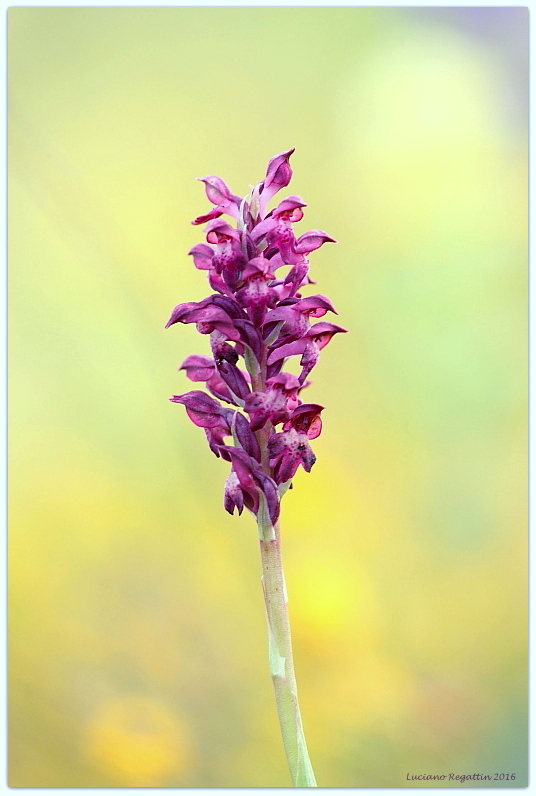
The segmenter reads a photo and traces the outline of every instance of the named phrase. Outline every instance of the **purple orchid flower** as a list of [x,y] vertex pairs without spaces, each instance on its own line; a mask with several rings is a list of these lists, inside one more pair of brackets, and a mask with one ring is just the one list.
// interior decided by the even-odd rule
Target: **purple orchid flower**
[[[336,311],[329,299],[320,293],[304,297],[299,291],[310,283],[308,255],[334,239],[322,230],[311,230],[296,237],[293,226],[303,218],[305,202],[295,194],[281,200],[271,211],[266,204],[291,181],[292,171],[289,161],[293,148],[270,159],[265,177],[245,198],[235,195],[221,178],[212,175],[200,178],[213,209],[191,222],[195,225],[205,223],[206,242],[197,244],[190,251],[195,267],[206,272],[213,293],[201,301],[177,304],[166,325],[195,323],[200,334],[209,335],[213,358],[191,354],[180,366],[192,382],[203,382],[210,394],[197,390],[170,399],[184,405],[191,420],[205,431],[211,450],[233,466],[225,487],[225,510],[242,512],[244,505],[257,515],[263,504],[272,520],[279,512],[278,486],[292,479],[300,465],[308,472],[316,460],[308,442],[321,432],[320,404],[304,404],[299,395],[306,385],[305,379],[317,363],[321,350],[336,334],[347,330],[325,321],[312,324],[311,320]],[[286,359],[299,355],[301,370],[299,377],[283,371]],[[285,277],[278,277],[277,269],[291,266]],[[235,409],[225,408],[219,401],[234,405]],[[225,441],[232,436],[233,446]],[[238,366],[241,358],[246,369]]]
[[[285,747],[294,786],[303,788],[317,785],[307,751],[298,704],[281,556],[279,521],[281,499],[301,466],[308,473],[317,459],[309,443],[321,434],[323,405],[303,402],[301,392],[311,384],[307,379],[332,337],[347,330],[322,318],[329,312],[337,314],[330,299],[319,293],[303,296],[302,291],[315,284],[309,273],[309,255],[327,242],[336,242],[327,233],[316,229],[296,235],[294,226],[302,220],[306,205],[299,196],[290,195],[268,210],[268,202],[291,181],[290,149],[271,158],[264,178],[243,198],[232,193],[225,180],[213,175],[200,178],[212,208],[192,221],[195,226],[205,224],[205,240],[189,250],[196,269],[206,272],[211,294],[201,301],[179,303],[173,310],[165,328],[178,324],[195,324],[198,333],[208,336],[212,357],[196,354],[189,355],[179,367],[195,385],[204,384],[207,391],[196,389],[169,399],[184,406],[190,420],[204,431],[210,450],[231,467],[224,487],[224,507],[227,512],[242,514],[244,506],[256,517],[260,540],[266,613],[269,631],[270,664]],[[299,356],[300,375],[287,372],[286,362]]]
[[251,430],[256,431],[262,428],[267,422],[271,422],[274,426],[289,419],[292,412],[299,404],[298,392],[303,388],[297,377],[288,373],[281,373],[266,381],[266,390],[262,392],[252,392],[246,397],[244,409],[250,416]]
[[215,175],[197,179],[204,183],[207,197],[215,206],[209,213],[198,217],[191,224],[198,225],[218,217],[225,213],[230,214],[233,218],[238,219],[239,213],[240,197],[231,194],[230,190],[224,181]]
[[262,219],[264,216],[267,202],[280,190],[285,187],[290,183],[293,173],[288,160],[295,150],[294,148],[275,156],[269,161],[265,179],[255,187],[252,193],[253,204],[258,204],[258,209]]
[[[185,370],[188,378],[195,382],[205,382],[206,387],[215,397],[235,405],[242,403],[236,397],[245,398],[250,391],[248,383],[249,375],[238,369],[234,364],[238,359],[238,354],[229,346],[234,355],[228,354],[226,359],[220,355],[216,361],[207,357],[196,355],[192,355],[186,358],[178,370]],[[211,343],[213,336],[218,332],[212,332],[211,337]]]

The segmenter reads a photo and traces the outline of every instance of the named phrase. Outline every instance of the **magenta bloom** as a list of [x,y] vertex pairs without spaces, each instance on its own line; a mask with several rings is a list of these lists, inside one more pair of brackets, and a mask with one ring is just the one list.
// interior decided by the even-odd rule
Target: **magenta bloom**
[[[192,423],[204,429],[211,451],[232,465],[225,487],[224,504],[226,511],[241,513],[244,506],[257,515],[262,511],[274,525],[279,515],[280,487],[287,486],[301,464],[308,473],[316,460],[309,443],[321,432],[320,405],[303,403],[299,393],[310,384],[305,380],[318,361],[320,352],[336,334],[347,330],[324,320],[314,323],[310,321],[336,311],[329,299],[321,293],[303,297],[301,290],[311,284],[307,255],[334,239],[319,229],[296,236],[293,226],[302,219],[306,205],[298,196],[290,195],[269,211],[266,206],[277,192],[288,185],[293,174],[289,163],[293,148],[270,159],[265,178],[244,198],[234,195],[222,179],[215,176],[200,177],[213,208],[191,222],[196,225],[205,223],[205,241],[189,250],[196,268],[206,272],[212,294],[201,301],[177,304],[165,327],[178,323],[195,324],[198,332],[209,337],[212,356],[190,355],[180,366],[192,382],[203,382],[212,396],[198,389],[170,399],[184,405]],[[286,361],[299,356],[299,376],[283,371]]]

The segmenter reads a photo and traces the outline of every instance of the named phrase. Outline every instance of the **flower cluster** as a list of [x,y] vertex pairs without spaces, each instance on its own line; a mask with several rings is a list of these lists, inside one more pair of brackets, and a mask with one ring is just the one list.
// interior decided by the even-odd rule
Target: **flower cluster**
[[[267,204],[278,191],[288,185],[293,174],[289,162],[293,148],[270,159],[265,178],[244,198],[234,195],[222,179],[213,175],[202,178],[209,201],[214,205],[211,211],[193,220],[194,225],[205,224],[206,240],[189,251],[197,268],[206,272],[213,293],[203,300],[176,305],[165,328],[177,323],[195,323],[199,333],[209,336],[212,356],[190,355],[180,366],[192,382],[203,382],[211,395],[197,389],[169,399],[184,405],[191,420],[205,431],[211,451],[232,464],[225,486],[224,504],[227,511],[241,513],[244,506],[273,525],[278,520],[280,498],[301,464],[308,473],[316,460],[308,441],[320,435],[322,406],[301,401],[300,393],[309,384],[307,377],[319,359],[319,352],[342,327],[325,321],[310,322],[335,310],[327,296],[317,294],[302,298],[301,289],[310,284],[308,254],[334,239],[321,230],[311,230],[296,238],[293,227],[303,216],[304,202],[297,196],[289,196],[268,212]],[[299,356],[300,374],[296,375],[283,371],[287,358]],[[225,214],[236,221],[235,227],[221,217]],[[226,444],[226,438],[232,438],[233,444]]]

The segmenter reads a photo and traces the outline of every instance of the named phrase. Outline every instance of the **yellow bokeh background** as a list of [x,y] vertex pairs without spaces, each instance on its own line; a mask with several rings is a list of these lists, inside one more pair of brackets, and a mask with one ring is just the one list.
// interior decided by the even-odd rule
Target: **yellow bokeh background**
[[218,173],[240,196],[262,178],[269,157],[295,145],[290,190],[309,203],[299,229],[323,228],[339,241],[311,255],[313,290],[330,296],[349,334],[337,336],[323,352],[306,399],[325,405],[323,435],[312,443],[318,460],[310,475],[300,472],[283,502],[284,556],[304,726],[319,785],[337,787],[410,787],[407,774],[516,774],[516,782],[492,781],[491,786],[527,784],[526,562],[527,8],[10,8],[9,9],[10,593],[10,785],[28,787],[232,787],[289,785],[268,669],[256,530],[250,516],[230,517],[221,508],[227,465],[209,452],[202,433],[168,397],[191,388],[178,366],[189,353],[208,353],[207,340],[190,327],[162,329],[174,304],[207,296],[206,281],[186,253],[203,235],[189,221],[210,207],[195,177]]

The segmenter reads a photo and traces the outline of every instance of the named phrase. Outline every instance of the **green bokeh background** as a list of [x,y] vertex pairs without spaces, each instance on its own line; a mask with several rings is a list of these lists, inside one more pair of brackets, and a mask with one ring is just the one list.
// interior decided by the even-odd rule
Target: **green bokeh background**
[[515,786],[527,784],[526,643],[527,9],[176,8],[11,8],[9,12],[10,156],[10,784],[16,786],[289,786],[268,671],[256,531],[250,516],[230,517],[221,508],[227,465],[209,454],[203,435],[167,397],[191,387],[177,367],[189,353],[208,353],[207,341],[190,326],[162,330],[173,304],[206,296],[206,281],[185,253],[203,236],[189,221],[209,208],[197,176],[218,173],[241,195],[263,176],[268,157],[295,145],[291,191],[309,203],[299,229],[323,228],[340,241],[311,255],[315,291],[330,295],[349,334],[337,336],[323,354],[307,399],[325,405],[323,435],[313,443],[318,460],[310,476],[300,471],[283,503],[284,555],[304,725],[320,786],[407,786],[407,773],[516,774]]

